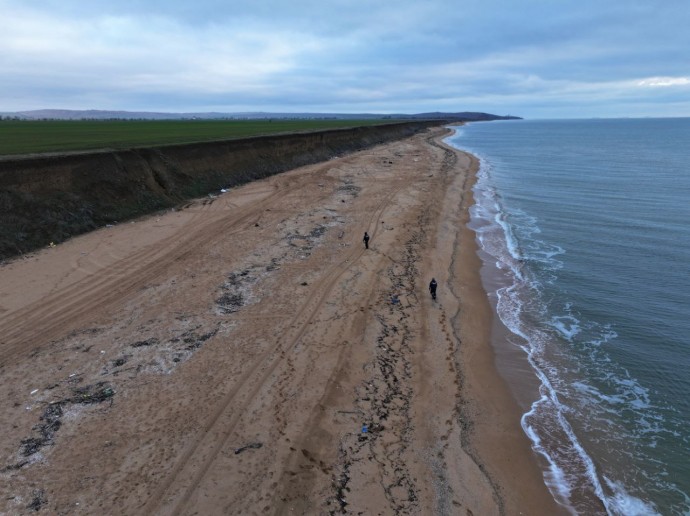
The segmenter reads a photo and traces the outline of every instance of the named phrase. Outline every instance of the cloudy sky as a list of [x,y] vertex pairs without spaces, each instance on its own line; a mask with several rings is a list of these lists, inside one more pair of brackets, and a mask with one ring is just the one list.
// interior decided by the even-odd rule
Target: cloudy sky
[[140,0],[0,0],[0,112],[47,108],[139,110],[173,112],[236,111],[416,113],[430,111],[481,111],[534,118],[644,116],[690,116],[690,0]]

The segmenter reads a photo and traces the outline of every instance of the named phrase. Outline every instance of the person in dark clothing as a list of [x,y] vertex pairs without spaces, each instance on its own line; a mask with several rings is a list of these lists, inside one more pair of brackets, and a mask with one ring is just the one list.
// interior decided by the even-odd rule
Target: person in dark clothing
[[369,240],[370,238],[367,232],[364,233],[363,241],[365,245],[365,249],[369,249]]
[[433,299],[435,300],[436,298],[437,283],[434,277],[432,279],[429,285],[429,290]]

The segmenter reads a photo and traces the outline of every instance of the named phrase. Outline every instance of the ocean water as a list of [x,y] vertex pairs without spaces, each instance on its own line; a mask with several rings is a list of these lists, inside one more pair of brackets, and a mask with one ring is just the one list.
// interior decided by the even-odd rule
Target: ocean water
[[[521,422],[544,466],[544,479],[556,499],[576,514],[690,514],[690,119],[604,119],[485,122],[459,127],[448,143],[479,156],[481,164],[471,222],[484,256],[484,269],[497,279],[486,287],[509,336],[493,344],[522,350],[515,355],[530,363],[525,372],[539,383],[539,396],[527,407]],[[521,378],[512,378],[513,387]]]

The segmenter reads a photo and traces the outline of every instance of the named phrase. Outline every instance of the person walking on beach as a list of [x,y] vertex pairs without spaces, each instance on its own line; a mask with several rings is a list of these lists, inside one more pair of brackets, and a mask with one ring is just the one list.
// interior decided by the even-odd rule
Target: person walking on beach
[[429,285],[429,290],[431,294],[432,299],[436,301],[436,297],[437,283],[434,277],[432,279]]
[[367,232],[365,232],[364,235],[363,240],[365,247],[365,249],[369,249],[369,240],[370,238]]

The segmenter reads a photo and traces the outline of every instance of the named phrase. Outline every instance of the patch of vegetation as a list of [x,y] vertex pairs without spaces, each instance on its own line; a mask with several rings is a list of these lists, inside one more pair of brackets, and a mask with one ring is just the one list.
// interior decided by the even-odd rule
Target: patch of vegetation
[[33,121],[5,120],[0,123],[0,155],[7,155],[103,149],[119,149],[242,138],[274,134],[377,125],[391,123],[391,120],[337,120],[281,119],[275,120],[113,120],[100,121],[88,120],[65,121],[55,120]]

